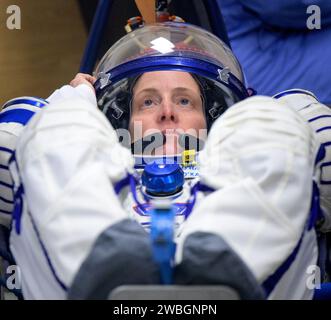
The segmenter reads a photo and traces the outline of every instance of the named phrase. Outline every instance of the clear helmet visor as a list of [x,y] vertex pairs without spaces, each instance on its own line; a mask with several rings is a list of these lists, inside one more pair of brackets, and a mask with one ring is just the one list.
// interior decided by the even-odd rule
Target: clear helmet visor
[[[193,149],[197,151],[202,149],[209,129],[215,119],[219,116],[229,107],[246,96],[246,92],[242,70],[236,58],[224,42],[206,30],[189,24],[169,22],[147,25],[128,34],[114,44],[107,52],[101,60],[95,71],[97,79],[95,87],[99,107],[117,131],[121,142],[132,150],[133,154],[161,155],[170,150],[177,154],[184,150]],[[188,73],[187,82],[196,82],[196,94],[200,97],[177,94],[172,101],[182,107],[192,98],[196,103],[201,98],[205,127],[193,127],[186,131],[169,122],[169,128],[162,125],[136,136],[132,126],[136,105],[136,87],[140,86],[146,74],[156,73],[160,74],[164,72]],[[153,95],[139,100],[138,106],[151,104],[163,107],[162,102],[163,97],[155,97]],[[149,88],[161,92],[160,88],[152,88],[157,81],[149,80]],[[177,130],[173,133],[165,134],[166,129]],[[171,140],[177,143],[176,147],[169,146]],[[143,122],[152,118],[137,117]],[[190,118],[189,112],[185,114],[186,119]],[[162,96],[166,92],[162,92],[158,95]],[[148,79],[154,79],[151,75]]]
[[183,56],[210,62],[228,69],[239,81],[244,82],[244,77],[240,65],[232,52],[226,44],[218,38],[209,32],[201,28],[189,24],[169,22],[170,23],[158,23],[142,27],[128,34],[115,43],[106,53],[98,65],[95,71],[96,77],[100,73],[105,73],[126,62],[149,56]]

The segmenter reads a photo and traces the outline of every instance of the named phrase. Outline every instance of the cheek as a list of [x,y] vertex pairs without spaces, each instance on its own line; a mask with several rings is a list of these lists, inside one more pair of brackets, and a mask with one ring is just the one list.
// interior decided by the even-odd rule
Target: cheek
[[206,124],[206,120],[204,114],[200,112],[196,112],[189,115],[183,115],[182,120],[183,127],[185,127],[185,129],[194,129],[198,130],[199,129],[206,129],[207,125]]
[[132,116],[130,122],[129,128],[131,136],[135,140],[142,138],[143,135],[145,131],[151,129],[155,129],[156,127],[154,116],[151,114],[144,114],[143,116],[133,115]]

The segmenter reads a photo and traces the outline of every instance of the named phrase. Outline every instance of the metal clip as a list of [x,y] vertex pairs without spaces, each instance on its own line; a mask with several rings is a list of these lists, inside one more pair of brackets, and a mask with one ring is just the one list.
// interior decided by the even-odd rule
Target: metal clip
[[98,76],[99,76],[100,80],[100,89],[102,89],[107,86],[107,85],[111,83],[110,78],[111,74],[109,73],[100,72]]
[[217,70],[219,75],[217,78],[224,83],[229,84],[230,70],[228,67],[225,67],[223,70],[219,69]]

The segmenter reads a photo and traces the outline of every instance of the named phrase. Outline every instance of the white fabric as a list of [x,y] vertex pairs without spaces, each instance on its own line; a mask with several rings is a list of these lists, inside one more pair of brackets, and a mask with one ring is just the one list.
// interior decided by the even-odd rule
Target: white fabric
[[[288,270],[280,280],[267,299],[274,300],[309,300],[313,298],[314,292],[311,282],[312,276],[310,269],[315,269],[318,256],[318,250],[315,230],[313,229],[304,234],[301,245],[301,249],[298,253],[295,259]],[[321,279],[316,276],[316,284],[318,284]]]
[[318,182],[320,193],[321,205],[325,217],[325,221],[321,228],[322,231],[331,231],[331,108],[319,103],[317,99],[303,92],[303,93],[285,95],[279,98],[279,102],[286,106],[298,111],[303,118],[307,121],[316,133],[317,138],[320,145],[324,144],[326,153],[325,157],[319,165],[322,165],[321,176]]
[[[8,166],[8,161],[11,155],[11,153],[4,151],[0,149],[0,223],[6,227],[10,226],[12,219],[11,213],[13,209],[13,203],[9,203],[8,201],[13,201],[13,194],[11,186],[12,184],[12,180],[9,172],[7,168]],[[47,100],[49,102],[63,101],[71,98],[80,97],[91,103],[96,105],[96,97],[91,88],[85,84],[81,84],[75,88],[71,86],[66,85],[54,92]],[[17,139],[20,135],[25,126],[14,119],[10,122],[0,122],[0,147],[5,148],[13,152],[16,147]],[[8,111],[20,109],[29,111],[36,113],[40,111],[40,107],[29,105],[24,103],[20,103],[7,107],[0,112],[3,113]],[[24,100],[24,99],[33,100],[38,102],[39,98],[27,97],[19,97]],[[1,184],[1,182],[6,184],[7,185]]]
[[[5,199],[12,202],[13,198],[12,185],[12,180],[8,168],[8,162],[10,157],[12,153],[0,150],[0,165],[2,166],[0,170],[0,181],[2,182],[0,185],[0,194],[1,198]],[[15,130],[18,126],[17,124],[5,123],[0,123],[0,135],[1,147],[8,149],[13,151],[16,145],[16,141],[17,137]],[[9,203],[1,199],[0,200],[0,224],[9,227],[11,222],[11,213],[13,209],[13,203]]]
[[[17,148],[18,173],[15,166],[11,166],[16,188],[20,183],[19,174],[25,186],[24,210],[21,223],[22,229],[19,235],[13,230],[11,237],[11,249],[22,272],[24,296],[28,299],[65,299],[65,291],[60,285],[70,286],[74,276],[99,234],[106,228],[131,215],[126,202],[131,202],[131,197],[115,197],[113,184],[125,176],[126,172],[132,170],[133,163],[131,154],[118,144],[116,134],[105,117],[97,108],[93,91],[84,84],[77,89],[66,86],[57,91],[49,98],[51,104],[33,118],[20,137]],[[212,127],[205,149],[200,156],[202,182],[216,188],[216,192],[200,197],[189,219],[182,225],[176,257],[177,264],[181,261],[183,244],[188,235],[196,231],[207,231],[222,236],[243,259],[261,283],[277,269],[294,249],[303,233],[310,209],[312,178],[319,179],[319,172],[314,172],[314,161],[319,144],[311,127],[298,112],[274,99],[265,97],[253,97],[230,108]],[[307,267],[316,263],[317,255],[315,230],[305,233],[302,245],[295,261],[271,294],[270,298],[311,298],[313,292],[304,285],[308,276],[306,272]]]
[[[91,99],[84,98],[70,90],[70,96],[63,99],[53,99],[52,103],[34,116],[22,133],[18,141],[16,154],[19,173],[25,187],[24,208],[21,224],[21,234],[11,233],[11,249],[22,273],[23,283],[23,293],[26,299],[56,299],[65,297],[65,291],[60,284],[69,287],[74,276],[99,234],[109,226],[128,217],[113,190],[113,184],[126,176],[127,170],[131,170],[133,162],[130,152],[119,145],[116,134],[105,117],[97,108],[93,102],[93,91],[90,90]],[[10,167],[16,180],[15,187],[20,183],[14,164]]]
[[[13,209],[13,192],[12,187],[13,183],[9,171],[8,166],[8,162],[10,158],[16,147],[17,138],[19,137],[24,127],[24,125],[14,120],[10,122],[0,122],[0,183],[0,224],[9,227],[11,223],[12,218],[11,213]],[[0,114],[6,113],[8,111],[18,109],[25,110],[33,112],[37,112],[41,109],[35,106],[31,106],[26,104],[16,104],[2,110]],[[22,99],[27,98],[33,101],[33,98],[27,97],[22,97]]]
[[84,99],[90,103],[95,105],[97,104],[96,97],[93,90],[89,85],[85,84],[81,84],[76,87],[73,87],[69,85],[66,85],[55,91],[49,96],[47,100],[52,103],[59,102],[73,98],[80,97]]
[[[197,231],[214,233],[224,238],[246,263],[261,284],[286,260],[296,246],[303,232],[310,210],[312,187],[312,179],[314,175],[314,161],[318,145],[313,131],[297,112],[268,97],[252,97],[231,107],[223,116],[216,121],[211,129],[205,149],[200,154],[200,175],[201,181],[217,190],[199,202],[188,219],[178,243],[176,258],[177,263],[181,262],[185,239],[191,234]],[[291,292],[285,292],[279,285],[273,293],[274,297],[305,298],[312,296],[312,291],[302,285],[307,277],[305,271],[308,266],[316,263],[316,247],[303,247],[299,250],[307,252],[303,258],[298,253],[295,272],[300,274],[291,288]]]

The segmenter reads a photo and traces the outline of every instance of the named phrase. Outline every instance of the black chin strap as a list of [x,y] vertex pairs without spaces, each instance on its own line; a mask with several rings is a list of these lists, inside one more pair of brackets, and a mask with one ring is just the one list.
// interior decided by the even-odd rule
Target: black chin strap
[[[142,154],[147,151],[151,151],[156,149],[160,147],[166,143],[166,136],[160,132],[154,133],[144,137],[131,144],[131,150],[132,154]],[[197,151],[199,151],[203,149],[205,143],[203,140],[189,134],[180,134],[178,141],[179,145],[185,150],[189,150],[194,149]],[[147,150],[150,148],[152,150]]]
[[196,151],[200,151],[203,149],[205,142],[201,139],[189,134],[181,134],[179,137],[179,145],[185,150],[190,150],[195,149]]
[[160,132],[156,133],[154,133],[146,136],[141,139],[138,140],[131,144],[131,150],[132,154],[142,154],[150,148],[155,150],[156,148],[160,147],[165,144],[166,140],[166,139],[165,135]]

